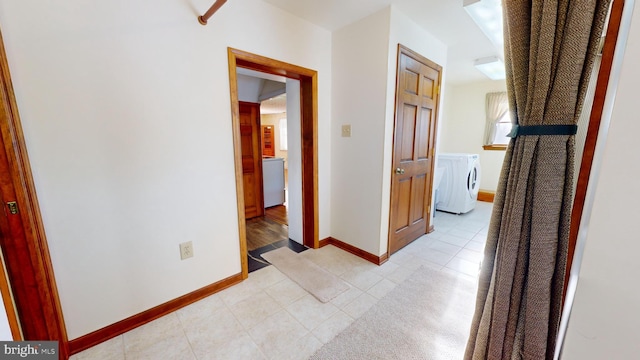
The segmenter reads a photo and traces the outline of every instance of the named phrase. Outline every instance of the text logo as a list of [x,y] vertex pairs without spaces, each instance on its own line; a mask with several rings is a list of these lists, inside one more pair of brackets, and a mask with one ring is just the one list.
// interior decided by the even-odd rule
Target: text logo
[[25,359],[54,360],[58,360],[59,349],[59,345],[57,341],[0,341],[0,360]]

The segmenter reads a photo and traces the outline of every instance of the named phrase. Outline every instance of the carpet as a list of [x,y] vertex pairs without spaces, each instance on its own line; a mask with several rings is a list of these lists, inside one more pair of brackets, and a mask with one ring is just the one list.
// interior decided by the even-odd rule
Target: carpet
[[336,276],[310,261],[302,257],[298,254],[286,247],[281,248],[261,254],[262,257],[295,282],[323,303],[327,302],[350,288],[350,286]]
[[377,359],[419,360],[432,359],[436,360],[463,359],[464,352],[474,311],[477,284],[469,279],[463,278],[444,272],[421,267],[332,340],[319,349],[311,358],[317,360],[360,359],[364,360]]

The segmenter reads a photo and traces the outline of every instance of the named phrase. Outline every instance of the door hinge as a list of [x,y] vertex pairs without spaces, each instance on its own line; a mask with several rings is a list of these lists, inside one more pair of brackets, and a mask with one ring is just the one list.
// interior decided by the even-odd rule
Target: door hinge
[[7,204],[10,214],[14,215],[18,214],[18,205],[16,201],[10,201],[12,202],[7,202]]

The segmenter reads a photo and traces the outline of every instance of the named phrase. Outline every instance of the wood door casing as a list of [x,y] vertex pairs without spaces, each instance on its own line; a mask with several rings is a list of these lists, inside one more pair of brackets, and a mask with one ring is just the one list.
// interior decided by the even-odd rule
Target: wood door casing
[[392,254],[427,232],[430,224],[432,187],[435,145],[435,138],[442,67],[399,44],[396,95],[396,107],[392,169],[390,216],[389,231],[389,254]]
[[242,166],[239,105],[237,82],[237,68],[243,68],[285,77],[300,80],[301,130],[302,176],[302,216],[303,242],[305,246],[312,248],[320,247],[319,231],[318,170],[318,72],[314,70],[232,48],[228,48],[229,78],[235,165],[238,226],[242,279],[248,278],[248,268],[246,236],[246,227],[244,207],[244,186],[242,176]]
[[262,159],[260,141],[260,104],[245,102],[239,102],[240,127],[244,194],[245,217],[248,219],[263,215],[264,211],[263,202],[262,167]]
[[[0,197],[2,209],[0,211],[0,245],[11,290],[12,298],[18,318],[22,335],[12,325],[12,334],[15,340],[38,341],[52,340],[59,341],[59,359],[68,359],[68,338],[47,242],[24,138],[3,41],[0,33]],[[12,213],[7,206],[7,202],[16,202],[17,212]],[[8,320],[13,321],[15,313],[10,301]]]

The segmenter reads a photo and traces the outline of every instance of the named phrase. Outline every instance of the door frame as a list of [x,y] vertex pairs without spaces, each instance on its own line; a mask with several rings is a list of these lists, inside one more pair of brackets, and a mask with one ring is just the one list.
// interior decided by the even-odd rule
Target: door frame
[[228,52],[230,95],[231,99],[232,125],[234,150],[237,204],[242,278],[246,279],[248,275],[246,228],[244,210],[244,193],[242,177],[242,166],[239,118],[239,106],[237,82],[237,68],[239,67],[266,73],[282,76],[300,81],[301,95],[301,139],[302,161],[302,211],[303,245],[312,248],[319,248],[318,205],[318,130],[317,71],[229,47]]
[[16,201],[18,205],[18,213],[14,215],[8,213],[6,204],[2,204],[2,214],[0,214],[0,239],[8,279],[12,292],[15,308],[6,310],[16,312],[24,340],[59,340],[59,352],[61,360],[68,358],[68,339],[43,223],[40,211],[31,169],[12,83],[3,40],[0,33],[0,147],[0,172],[7,174],[8,181],[0,184],[0,190],[3,201]]
[[393,204],[394,184],[394,168],[397,164],[394,164],[395,155],[396,135],[398,115],[398,106],[400,94],[401,68],[401,56],[405,55],[417,61],[436,69],[439,73],[438,82],[436,85],[436,98],[435,102],[436,106],[434,117],[433,131],[431,135],[433,139],[427,151],[430,152],[432,159],[430,172],[428,190],[429,198],[427,214],[426,234],[431,232],[435,229],[431,223],[432,217],[433,187],[433,183],[435,164],[435,154],[440,106],[442,75],[443,67],[439,65],[407,47],[398,43],[396,71],[396,83],[394,107],[394,118],[393,137],[390,174],[391,178],[390,186],[389,217],[389,221],[387,241],[387,247],[388,255],[392,256],[391,247],[391,241],[394,231],[392,223],[394,214]]
[[[609,84],[614,64],[614,59],[625,7],[625,0],[612,0],[608,23],[606,25],[605,39],[603,44],[600,68],[598,72],[593,102],[587,127],[587,131],[579,171],[573,175],[578,177],[576,185],[571,213],[567,259],[564,284],[563,301],[566,297],[575,255],[576,255],[579,232],[584,230],[581,225],[583,218],[583,213],[591,211],[587,203],[589,186],[596,155],[596,148],[598,137],[605,111],[605,104],[609,90]],[[619,84],[615,83],[613,87],[615,97],[615,88]],[[579,260],[581,263],[581,255]]]

